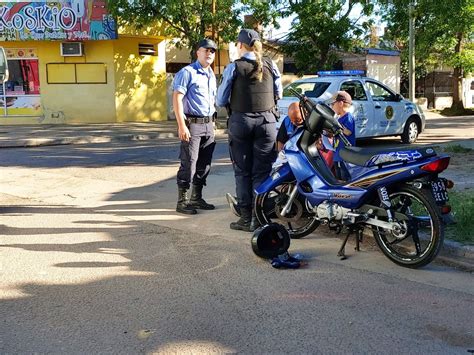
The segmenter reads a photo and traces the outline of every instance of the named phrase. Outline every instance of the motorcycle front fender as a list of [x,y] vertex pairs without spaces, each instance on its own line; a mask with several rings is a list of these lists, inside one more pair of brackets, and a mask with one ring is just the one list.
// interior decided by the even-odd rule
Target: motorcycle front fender
[[271,172],[270,176],[259,185],[255,190],[255,194],[261,194],[270,191],[275,187],[285,182],[293,181],[295,178],[291,169],[287,162]]

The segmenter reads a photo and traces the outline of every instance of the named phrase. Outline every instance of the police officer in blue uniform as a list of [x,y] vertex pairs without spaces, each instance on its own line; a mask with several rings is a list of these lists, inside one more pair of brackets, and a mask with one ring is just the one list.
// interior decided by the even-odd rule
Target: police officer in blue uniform
[[[210,171],[212,157],[215,146],[214,122],[215,118],[215,100],[217,88],[216,79],[211,66],[214,60],[217,47],[213,40],[203,39],[197,46],[197,60],[179,71],[176,75],[173,84],[173,105],[178,127],[178,133],[181,141],[180,156],[181,163],[177,174],[178,196],[176,211],[185,214],[197,214],[197,209],[214,210],[214,205],[207,203],[202,197],[202,190],[206,183],[206,179]],[[187,192],[192,183],[192,191],[190,200],[188,200]]]
[[255,30],[242,29],[238,35],[237,46],[240,58],[227,66],[223,74],[223,79],[217,94],[217,106],[229,107],[231,112],[228,123],[229,150],[234,170],[237,200],[240,210],[240,219],[230,224],[231,229],[247,231],[254,231],[258,226],[258,222],[253,212],[254,189],[268,177],[273,163],[276,157],[275,142],[277,130],[275,126],[276,120],[275,101],[282,96],[281,74],[271,59],[262,56],[262,45],[259,34]]

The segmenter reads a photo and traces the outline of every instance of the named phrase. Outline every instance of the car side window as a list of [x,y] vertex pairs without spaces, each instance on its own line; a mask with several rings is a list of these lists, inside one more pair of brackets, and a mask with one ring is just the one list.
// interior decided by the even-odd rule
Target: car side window
[[284,97],[292,97],[295,95],[288,89],[292,88],[301,94],[303,94],[308,97],[317,98],[323,94],[326,90],[329,87],[330,83],[324,82],[295,82],[290,85],[284,89],[283,94]]
[[341,84],[340,90],[345,91],[350,95],[353,100],[363,101],[367,101],[367,96],[365,92],[365,90],[361,82],[359,81],[348,81]]
[[374,82],[368,81],[366,83],[369,91],[372,97],[373,101],[396,101],[396,95],[394,94],[384,87]]

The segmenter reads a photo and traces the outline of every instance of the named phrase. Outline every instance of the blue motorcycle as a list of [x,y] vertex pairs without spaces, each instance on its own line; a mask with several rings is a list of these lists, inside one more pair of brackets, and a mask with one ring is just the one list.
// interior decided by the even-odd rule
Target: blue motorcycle
[[[426,265],[434,259],[443,245],[445,225],[452,221],[447,190],[453,186],[452,182],[437,175],[449,166],[449,156],[437,154],[433,147],[404,147],[380,149],[352,147],[345,137],[334,112],[328,105],[317,103],[295,91],[300,100],[300,106],[305,122],[283,147],[283,155],[276,163],[269,177],[256,189],[255,210],[257,217],[262,224],[277,222],[283,224],[292,238],[301,238],[311,233],[321,224],[326,224],[339,231],[346,230],[347,234],[338,253],[343,258],[346,243],[350,235],[355,235],[357,251],[365,228],[371,229],[378,245],[384,254],[395,263],[405,267],[416,268]],[[340,138],[345,146],[339,153],[348,166],[352,178],[348,181],[337,180],[323,159],[316,145],[323,132],[329,132]]]

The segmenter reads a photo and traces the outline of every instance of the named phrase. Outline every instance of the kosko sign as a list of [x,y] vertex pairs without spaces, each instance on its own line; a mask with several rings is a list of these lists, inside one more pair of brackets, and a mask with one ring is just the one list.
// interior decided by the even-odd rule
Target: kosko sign
[[35,40],[93,40],[116,39],[117,35],[115,20],[107,13],[107,2],[103,0],[71,0],[69,1],[41,2],[3,2],[0,6],[0,41]]

